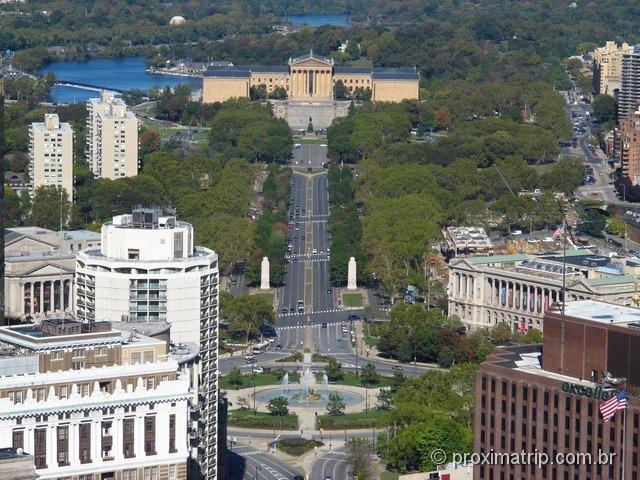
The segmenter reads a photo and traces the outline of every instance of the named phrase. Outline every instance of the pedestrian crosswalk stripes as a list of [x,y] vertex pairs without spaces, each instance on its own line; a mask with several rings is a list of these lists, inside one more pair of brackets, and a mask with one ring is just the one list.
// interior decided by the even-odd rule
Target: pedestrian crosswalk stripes
[[276,316],[281,317],[306,317],[310,315],[321,314],[341,312],[347,313],[355,310],[335,309],[328,309],[326,310],[319,310],[308,313],[280,313]]

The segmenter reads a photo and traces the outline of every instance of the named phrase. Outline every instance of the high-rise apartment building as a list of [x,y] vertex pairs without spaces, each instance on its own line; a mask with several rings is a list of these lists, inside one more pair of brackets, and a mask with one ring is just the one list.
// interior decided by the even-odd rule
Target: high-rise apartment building
[[29,155],[30,159],[29,172],[32,183],[32,195],[40,186],[58,186],[64,188],[70,202],[73,200],[73,132],[69,123],[61,123],[57,114],[45,114],[44,123],[31,123],[29,130]]
[[131,324],[169,323],[171,340],[175,343],[191,343],[199,346],[200,352],[198,399],[200,422],[197,460],[205,479],[213,480],[217,478],[218,460],[217,424],[218,420],[218,285],[219,275],[217,254],[210,249],[194,246],[194,234],[192,225],[178,221],[173,216],[163,216],[161,210],[137,208],[131,214],[119,215],[103,225],[101,248],[90,248],[78,253],[76,259],[75,313],[78,319],[89,321],[104,320],[125,321]]
[[109,91],[102,91],[100,98],[92,98],[87,101],[87,157],[91,170],[96,178],[107,178],[114,179],[138,175],[138,121],[134,114],[129,111],[124,101],[120,98],[115,97],[114,93]]
[[[482,366],[476,378],[475,423],[475,453],[492,455],[487,462],[475,467],[474,478],[480,480],[511,479],[534,480],[581,480],[610,479],[637,480],[639,472],[638,456],[639,452],[638,433],[640,422],[640,403],[637,396],[640,375],[636,367],[640,361],[640,326],[637,309],[590,300],[567,302],[564,314],[557,305],[545,314],[544,344],[497,348]],[[606,423],[600,412],[599,406],[626,387],[629,393],[627,409],[618,412]],[[522,461],[504,461],[504,455],[520,455],[521,452],[538,455]]]
[[628,178],[630,182],[634,185],[640,184],[640,108],[635,108],[627,113],[624,117],[619,117],[619,128],[615,130],[615,135],[616,151],[621,162],[621,170],[622,176]]
[[640,97],[640,45],[635,45],[622,55],[621,80],[620,90],[618,96],[618,118],[624,118],[628,113],[637,109],[639,105]]
[[622,43],[621,47],[617,46],[616,42],[612,41],[607,41],[604,47],[596,48],[593,52],[593,88],[596,95],[605,94],[613,96],[617,94],[621,86],[622,56],[630,51],[631,47],[626,43]]
[[46,318],[38,325],[27,324],[0,328],[0,436],[0,448],[20,449],[33,456],[36,471],[40,479],[107,480],[185,480],[187,471],[189,402],[192,396],[188,375],[180,371],[180,357],[169,351],[165,340],[114,330],[108,322],[80,323],[71,317]]

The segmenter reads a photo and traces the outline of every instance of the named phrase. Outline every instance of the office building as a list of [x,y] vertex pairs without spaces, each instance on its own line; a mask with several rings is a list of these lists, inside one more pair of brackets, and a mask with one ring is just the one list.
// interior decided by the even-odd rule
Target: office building
[[604,47],[596,48],[593,52],[593,87],[595,95],[606,94],[616,96],[621,86],[622,60],[623,55],[629,52],[631,48],[628,44],[623,42],[620,48],[614,41],[607,41]]
[[622,55],[621,80],[621,84],[618,96],[618,118],[623,118],[627,116],[629,112],[636,110],[638,108],[640,99],[640,44],[630,48],[627,52]]
[[7,318],[24,320],[29,318],[36,323],[44,315],[58,311],[73,311],[73,282],[75,267],[75,252],[86,248],[99,247],[101,239],[99,233],[83,230],[58,232],[38,227],[15,227],[4,231],[5,274],[2,284],[4,288],[4,313]]
[[640,265],[635,258],[613,258],[596,254],[586,249],[567,250],[565,257],[562,252],[535,255],[524,254],[481,256],[454,259],[449,263],[448,308],[449,315],[457,315],[469,329],[488,328],[505,321],[516,331],[524,331],[534,328],[543,329],[543,316],[552,304],[562,301],[564,262],[566,261],[566,284],[567,300],[594,299],[621,305],[634,305],[640,298],[638,291],[638,277]]
[[168,354],[166,341],[135,334],[128,334],[112,329],[108,322],[80,323],[66,315],[44,319],[39,325],[28,324],[0,328],[0,426],[0,448],[20,449],[33,456],[36,471],[40,479],[106,480],[161,479],[186,480],[189,405],[192,395],[189,378],[179,371],[179,362]]
[[[580,461],[537,464],[533,461],[519,463],[494,461],[489,464],[475,466],[474,478],[479,480],[510,479],[569,479],[573,480],[610,479],[638,480],[638,430],[640,422],[640,404],[635,393],[640,382],[637,366],[640,361],[640,326],[637,309],[594,301],[586,300],[567,303],[564,316],[558,308],[551,308],[545,315],[544,344],[497,348],[482,365],[476,377],[475,430],[474,451],[480,453],[513,454],[539,452],[557,460],[556,454],[577,453],[589,456]],[[608,422],[604,422],[599,410],[599,405],[625,386],[629,393],[627,409],[616,413]]]
[[57,114],[45,114],[44,123],[35,122],[29,126],[29,156],[30,160],[29,169],[29,174],[32,181],[32,195],[39,187],[48,186],[55,186],[64,188],[69,201],[73,202],[73,132],[69,123],[61,123]]
[[348,93],[354,93],[359,89],[371,91],[371,100],[398,102],[407,99],[418,99],[420,75],[415,68],[387,67],[336,67],[332,59],[314,55],[312,50],[308,55],[290,59],[287,66],[233,65],[229,66],[222,63],[212,65],[204,72],[203,83],[203,99],[205,103],[219,102],[234,98],[246,98],[250,96],[250,88],[265,85],[268,94],[278,88],[285,89],[288,100],[312,102],[329,102],[334,100],[334,85],[340,80]]
[[619,119],[619,127],[615,131],[615,141],[617,145],[616,151],[621,162],[621,170],[622,176],[627,178],[634,186],[640,184],[640,109],[636,108],[627,113],[627,115]]
[[138,175],[138,121],[134,114],[128,111],[126,104],[121,98],[117,98],[113,92],[103,90],[99,98],[92,98],[87,101],[87,157],[91,170],[96,178],[105,178],[114,179]]

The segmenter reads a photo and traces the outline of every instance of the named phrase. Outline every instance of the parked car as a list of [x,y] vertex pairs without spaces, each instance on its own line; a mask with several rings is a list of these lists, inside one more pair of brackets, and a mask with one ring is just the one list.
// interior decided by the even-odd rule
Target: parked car
[[403,367],[399,365],[394,365],[393,367],[392,365],[392,370],[401,372],[403,371]]
[[245,354],[245,359],[250,362],[256,361],[255,360],[255,355],[251,354],[247,354],[246,356]]
[[262,374],[264,372],[264,368],[260,366],[257,366],[253,368],[253,373],[258,374]]

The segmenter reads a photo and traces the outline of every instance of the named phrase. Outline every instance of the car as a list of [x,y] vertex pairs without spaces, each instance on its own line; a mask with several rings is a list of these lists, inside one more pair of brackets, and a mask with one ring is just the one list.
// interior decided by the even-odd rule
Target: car
[[327,294],[330,294],[328,295],[332,294],[332,290],[331,289],[327,289]]
[[262,374],[264,372],[264,368],[260,366],[257,366],[252,369],[253,373],[258,374]]
[[295,307],[291,307],[290,310],[291,313],[295,313],[296,309],[295,311]]
[[281,310],[282,313],[288,313],[288,308],[287,306],[283,306]]
[[244,357],[247,361],[252,362],[256,359],[255,355],[251,354],[248,354]]
[[304,308],[303,306],[299,306],[298,309],[298,313],[304,313]]
[[328,323],[325,322],[321,323],[321,328],[327,328],[327,324]]
[[268,341],[269,343],[273,343],[275,342],[275,338],[274,337],[270,337],[269,339],[268,337]]
[[301,238],[301,240],[305,240],[305,235],[302,235]]
[[275,350],[282,350],[282,348],[283,348],[281,344],[277,344],[275,348],[277,349]]
[[402,370],[403,372],[403,367],[399,365],[394,365],[393,367],[392,365],[392,370],[401,372]]
[[317,249],[314,248],[312,251],[312,254],[317,254],[318,253]]

